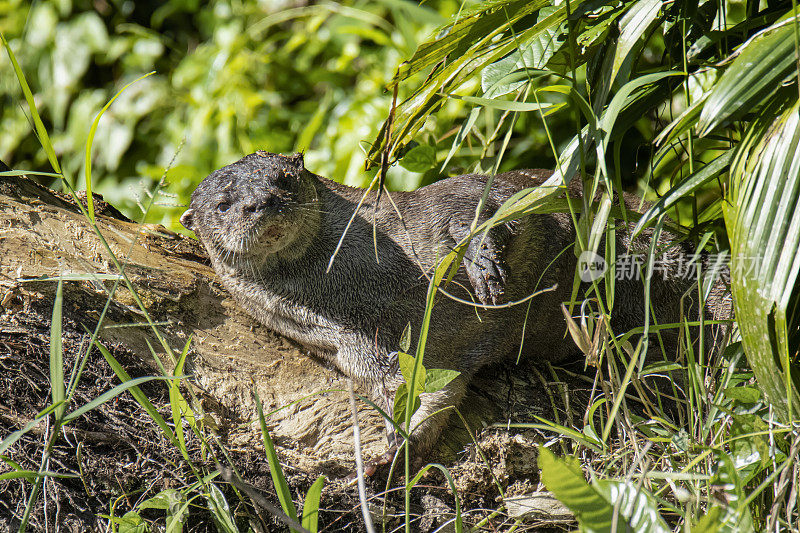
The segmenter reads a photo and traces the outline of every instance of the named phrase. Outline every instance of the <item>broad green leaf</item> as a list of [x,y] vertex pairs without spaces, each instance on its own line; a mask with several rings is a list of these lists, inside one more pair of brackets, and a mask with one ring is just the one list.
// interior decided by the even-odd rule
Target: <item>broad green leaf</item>
[[732,400],[739,401],[737,402],[750,404],[755,403],[761,398],[761,393],[757,388],[751,387],[729,387],[723,390],[724,396]]
[[[542,480],[547,488],[574,513],[582,529],[587,532],[626,531],[665,533],[671,531],[658,513],[658,509],[651,496],[633,481],[623,481],[601,480],[587,483],[576,460],[572,458],[558,459],[547,448],[539,446],[539,462]],[[616,529],[611,528],[616,521]],[[615,521],[614,514],[618,513]]]
[[400,165],[407,170],[414,172],[424,172],[436,166],[436,150],[434,146],[426,145],[418,145],[408,151],[400,161]]
[[[403,352],[398,352],[398,361],[401,372],[406,383],[410,385],[413,375],[416,361],[414,357]],[[417,385],[415,389],[417,394],[425,391],[425,382],[426,378],[424,365],[421,368],[422,371],[420,376],[417,376]]]
[[463,55],[474,46],[476,38],[492,40],[495,35],[500,35],[509,25],[514,23],[523,17],[531,14],[548,5],[548,1],[540,0],[531,1],[525,0],[503,0],[489,3],[470,13],[460,16],[454,23],[447,26],[438,31],[434,38],[418,46],[412,58],[404,65],[402,75],[404,79],[437,63],[452,53],[454,57]]
[[703,108],[698,125],[699,135],[705,136],[718,126],[730,120],[734,120],[752,111],[756,105],[767,102],[786,77],[793,74],[796,64],[793,19],[775,25],[752,38],[741,47],[738,55],[716,83]]
[[326,479],[324,475],[317,478],[308,491],[306,495],[303,509],[303,513],[301,525],[312,533],[317,533],[318,529],[318,515],[321,493],[323,487]]
[[[566,21],[545,29],[527,43],[507,56],[485,67],[481,73],[481,86],[484,93],[490,93],[495,97],[507,94],[520,86],[522,80],[526,80],[530,77],[526,71],[533,69],[544,69],[547,63],[560,48],[565,45],[566,41],[563,36],[566,30]],[[538,17],[545,17],[554,13],[558,9],[555,7],[544,7],[538,12]],[[520,71],[523,76],[518,79],[521,81],[513,81],[508,78],[510,74]]]
[[[478,71],[510,53],[545,30],[561,24],[566,18],[566,8],[562,5],[553,14],[543,17],[530,27],[517,33],[505,32],[507,26],[526,14],[531,13],[544,6],[548,2],[538,0],[533,2],[495,2],[486,10],[494,10],[486,16],[491,18],[498,17],[499,25],[488,33],[477,28],[483,28],[484,20],[480,18],[462,18],[453,26],[441,32],[439,37],[425,44],[421,45],[414,57],[392,82],[398,83],[420,69],[433,65],[449,54],[449,58],[442,68],[435,70],[421,86],[397,108],[391,140],[386,138],[388,124],[384,123],[367,156],[368,167],[375,163],[376,154],[380,154],[388,141],[395,151],[421,128],[425,121],[441,104],[443,96],[453,92]],[[466,39],[466,43],[454,43],[452,39]],[[582,1],[575,1],[572,6],[580,5]]]
[[[538,460],[541,471],[541,480],[549,490],[574,513],[582,528],[587,531],[610,531],[613,517],[613,508],[603,496],[588,484],[575,458],[556,458],[554,454],[544,446],[540,446]],[[626,525],[624,520],[620,520],[619,526]]]
[[[406,383],[401,383],[395,394],[393,409],[393,420],[402,428],[406,427],[404,425],[406,417],[406,413],[408,408],[408,387]],[[410,412],[412,416],[422,404],[419,396],[416,396]]]
[[175,489],[164,489],[154,496],[140,503],[137,507],[140,509],[155,509],[166,510],[170,508],[174,503],[183,501],[185,498],[181,492]]
[[642,532],[665,533],[672,531],[660,515],[658,511],[658,507],[651,495],[634,481],[600,480],[593,484],[597,489],[609,502],[612,507],[618,509],[620,514],[630,526],[626,530],[631,531]]
[[117,531],[120,533],[146,533],[149,529],[146,523],[136,511],[129,511],[124,515],[113,520],[117,526]]
[[436,392],[442,389],[460,374],[458,371],[446,369],[429,369],[426,373],[426,377],[424,391],[427,393],[431,393]]
[[778,109],[781,102],[776,102],[749,130],[738,146],[731,168],[730,193],[723,207],[731,250],[731,285],[736,315],[746,355],[761,388],[772,405],[779,419],[787,423],[800,408],[800,399],[792,373],[797,371],[789,345],[789,332],[798,330],[797,316],[791,314],[796,307],[797,294],[793,296],[800,269],[800,104],[796,103],[774,118],[768,111]]

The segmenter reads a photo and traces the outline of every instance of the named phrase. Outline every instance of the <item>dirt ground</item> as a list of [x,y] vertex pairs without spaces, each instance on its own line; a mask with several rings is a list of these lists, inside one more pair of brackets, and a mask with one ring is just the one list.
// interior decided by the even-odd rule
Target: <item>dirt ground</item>
[[[98,227],[116,256],[124,259],[125,271],[149,313],[172,348],[178,351],[192,338],[186,373],[199,402],[194,406],[211,438],[208,450],[186,430],[190,461],[208,473],[217,471],[211,455],[224,459],[223,448],[243,479],[276,504],[255,410],[255,390],[270,413],[267,420],[296,503],[319,474],[328,478],[321,500],[320,524],[323,531],[363,531],[356,486],[346,478],[354,471],[351,419],[345,381],[333,371],[321,367],[289,341],[259,326],[238,310],[219,285],[196,242],[159,228],[142,228],[124,220],[109,206],[101,206]],[[73,203],[22,178],[0,178],[0,402],[0,439],[19,429],[50,403],[50,330],[56,284],[49,280],[22,281],[65,273],[117,273],[115,262]],[[568,423],[585,412],[591,381],[581,375],[581,365],[563,371],[537,367],[530,361],[486,368],[472,384],[462,409],[466,423],[480,438],[477,448],[459,417],[454,415],[434,458],[449,467],[460,496],[464,519],[473,525],[485,519],[486,531],[502,529],[515,523],[513,498],[543,490],[538,480],[537,446],[553,437],[535,429],[506,429],[505,425],[536,422],[535,415]],[[51,453],[49,470],[73,477],[47,478],[31,518],[31,531],[104,531],[113,505],[116,517],[165,488],[182,489],[196,481],[185,460],[127,391],[66,426]],[[174,364],[150,332],[129,288],[122,284],[113,294],[101,336],[104,345],[132,377],[159,374],[148,342],[168,369]],[[108,298],[113,279],[65,281],[62,336],[65,372],[69,376],[77,358],[86,353],[90,334]],[[452,519],[455,502],[444,477],[433,469],[412,493],[415,530],[430,531]],[[388,468],[384,468],[368,479],[368,492],[376,522],[385,521],[387,532],[402,524],[402,480],[396,474],[386,495]],[[81,406],[120,383],[98,349],[92,349],[87,360],[72,405]],[[30,482],[4,478],[0,482],[0,531],[16,529],[30,492]],[[25,469],[38,470],[51,429],[46,420],[16,442],[4,455]],[[274,531],[278,523],[222,481],[218,482],[242,526]],[[383,421],[373,409],[362,403],[359,414],[366,459],[378,457],[386,450]],[[548,512],[525,518],[520,529],[567,529],[575,523],[557,506]],[[163,381],[151,381],[140,387],[166,420],[171,420],[168,389]],[[207,513],[192,508],[188,531],[216,531]],[[142,512],[158,528],[164,526],[163,510]],[[0,475],[12,469],[0,463]]]

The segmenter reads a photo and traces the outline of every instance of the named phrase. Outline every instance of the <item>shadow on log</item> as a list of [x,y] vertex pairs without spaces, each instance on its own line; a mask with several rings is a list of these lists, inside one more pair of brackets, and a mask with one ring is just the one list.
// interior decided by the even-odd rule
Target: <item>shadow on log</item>
[[[218,437],[246,481],[273,495],[256,414],[254,388],[264,404],[268,426],[295,494],[304,492],[318,475],[325,474],[330,479],[321,506],[348,511],[320,513],[329,530],[361,530],[355,490],[342,480],[353,471],[352,432],[346,380],[304,355],[294,343],[264,328],[238,309],[219,283],[198,242],[162,228],[135,224],[96,196],[97,225],[152,319],[175,354],[192,338],[186,370],[200,402],[191,408]],[[107,301],[111,300],[99,338],[133,377],[161,374],[151,348],[168,371],[175,368],[124,281],[110,296],[117,270],[110,254],[72,200],[24,178],[0,178],[0,368],[0,439],[19,429],[51,403],[49,385],[49,337],[56,282],[34,278],[94,274],[100,277],[64,282],[63,335],[65,373],[68,377],[77,359],[85,355],[91,334]],[[124,393],[68,425],[51,456],[50,471],[75,474],[76,478],[48,479],[30,523],[37,528],[58,524],[65,530],[103,529],[102,514],[121,496],[117,516],[166,487],[182,488],[194,481],[180,454],[128,393]],[[465,416],[472,429],[491,423],[532,422],[535,415],[567,421],[569,416],[561,386],[554,387],[533,368],[508,365],[486,369],[471,385]],[[484,432],[482,439],[487,465],[474,450],[459,459],[452,469],[466,507],[497,506],[493,474],[512,496],[536,489],[535,433],[530,430],[513,436],[497,431]],[[91,350],[70,411],[120,383],[98,350]],[[445,519],[453,501],[441,479],[432,474],[427,485],[443,485],[416,493],[417,510],[423,517],[421,524],[432,527]],[[0,528],[16,527],[28,497],[27,481],[0,479]],[[4,453],[26,469],[37,470],[49,428],[42,422]],[[386,449],[383,420],[363,402],[359,410],[365,459],[380,456]],[[435,459],[451,462],[471,439],[455,415]],[[167,387],[156,380],[141,387],[167,420],[171,420]],[[189,439],[191,458],[201,464],[210,459],[196,440]],[[382,491],[385,478],[372,480],[374,492]],[[574,393],[565,399],[582,411]]]

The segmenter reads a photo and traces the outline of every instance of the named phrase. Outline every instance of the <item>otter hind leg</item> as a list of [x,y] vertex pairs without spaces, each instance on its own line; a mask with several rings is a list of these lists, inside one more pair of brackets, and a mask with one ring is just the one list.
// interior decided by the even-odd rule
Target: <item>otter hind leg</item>
[[411,418],[411,445],[414,456],[424,461],[433,448],[455,407],[459,404],[466,391],[467,385],[467,380],[463,375],[459,375],[439,391],[432,393],[423,393],[420,397],[421,403],[419,408]]

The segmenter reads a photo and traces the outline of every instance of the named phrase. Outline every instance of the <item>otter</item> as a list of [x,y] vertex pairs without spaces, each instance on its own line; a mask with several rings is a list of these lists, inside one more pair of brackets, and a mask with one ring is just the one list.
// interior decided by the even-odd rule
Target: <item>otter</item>
[[[429,279],[440,260],[468,236],[490,177],[474,173],[445,179],[411,192],[392,192],[390,201],[385,198],[376,205],[376,193],[370,193],[359,207],[364,191],[318,176],[305,168],[302,155],[286,156],[259,151],[210,174],[198,185],[180,222],[194,232],[206,249],[215,270],[236,301],[259,322],[301,344],[312,355],[388,401],[403,380],[396,361],[403,333],[409,325],[415,347],[426,304]],[[472,376],[490,363],[522,354],[543,361],[560,361],[580,353],[566,333],[566,323],[559,306],[570,300],[577,261],[573,250],[575,231],[569,213],[536,214],[502,224],[471,240],[445,295],[439,294],[433,308],[424,356],[426,368],[452,369],[461,373],[438,392],[422,394],[420,406],[412,418],[412,443],[417,454],[430,450],[451,410],[445,408],[458,405]],[[478,223],[490,218],[514,193],[542,184],[553,172],[545,170],[522,170],[498,174],[492,179]],[[623,279],[616,281],[611,327],[617,333],[642,325],[645,316],[641,280]],[[681,297],[694,282],[669,272],[652,278],[651,297],[659,323],[679,321]],[[628,250],[632,244],[625,224],[616,231],[617,251]],[[329,263],[350,218],[357,211],[330,269]],[[547,287],[527,305],[499,306],[518,301]],[[670,245],[672,237],[662,237],[671,255],[687,251]],[[652,234],[637,239],[640,251],[646,251]]]

